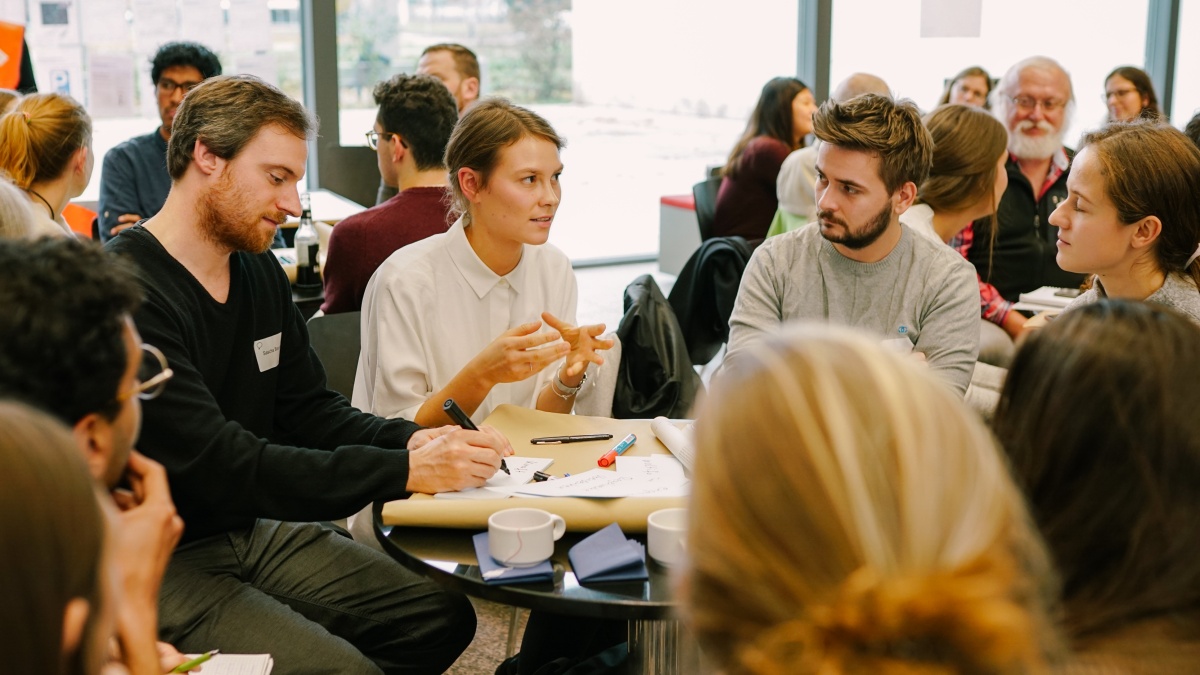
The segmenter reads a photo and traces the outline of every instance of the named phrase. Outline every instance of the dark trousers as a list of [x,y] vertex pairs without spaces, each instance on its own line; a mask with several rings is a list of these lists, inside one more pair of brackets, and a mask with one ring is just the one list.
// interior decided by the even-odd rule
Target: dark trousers
[[271,653],[275,662],[274,675],[443,673],[473,640],[476,626],[475,612],[465,597],[444,590],[403,567],[390,558],[316,524],[260,520],[250,529],[211,537],[181,546],[174,554],[160,591],[160,638],[187,654],[216,649],[226,653]]

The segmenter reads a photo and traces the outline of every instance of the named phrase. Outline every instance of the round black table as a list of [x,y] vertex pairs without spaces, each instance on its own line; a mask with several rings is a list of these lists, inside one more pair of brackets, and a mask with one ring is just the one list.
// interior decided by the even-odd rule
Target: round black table
[[[551,560],[555,575],[550,581],[516,584],[489,584],[483,581],[476,559],[471,537],[483,530],[444,528],[390,527],[382,525],[382,505],[381,501],[373,507],[375,536],[384,550],[402,565],[451,589],[475,597],[514,606],[566,615],[627,621],[629,625],[629,672],[653,674],[696,672],[697,655],[694,642],[686,636],[674,614],[673,585],[670,570],[647,558],[648,581],[580,584],[571,569],[567,551],[588,534],[568,532],[556,544]],[[644,535],[632,535],[634,539],[645,543]]]

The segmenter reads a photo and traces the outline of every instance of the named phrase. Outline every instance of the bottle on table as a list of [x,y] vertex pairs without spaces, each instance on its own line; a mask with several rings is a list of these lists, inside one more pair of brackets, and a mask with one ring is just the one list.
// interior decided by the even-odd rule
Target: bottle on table
[[319,237],[314,225],[311,213],[309,193],[305,192],[301,196],[302,213],[299,226],[295,235],[294,244],[296,252],[297,268],[296,285],[298,289],[313,290],[321,288],[322,282],[319,272],[318,252],[319,248]]

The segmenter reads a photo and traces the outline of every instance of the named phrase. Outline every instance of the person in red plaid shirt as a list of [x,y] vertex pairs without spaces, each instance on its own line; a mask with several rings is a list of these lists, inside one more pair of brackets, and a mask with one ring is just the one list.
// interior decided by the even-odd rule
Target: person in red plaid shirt
[[[1077,287],[1084,281],[1082,275],[1065,272],[1056,263],[1057,228],[1048,223],[1049,214],[1066,198],[1066,183],[1073,151],[1063,146],[1063,137],[1076,107],[1070,77],[1057,61],[1036,55],[1010,67],[992,94],[992,110],[1009,131],[1009,158],[1006,165],[1009,184],[998,207],[994,231],[991,222],[978,221],[959,235],[958,241],[952,242],[975,266],[980,276],[981,316],[1003,329],[1010,338],[1019,335],[1026,318],[1010,308],[1020,295],[1043,286]],[[1000,352],[1012,351],[997,330],[987,343],[1000,343]]]

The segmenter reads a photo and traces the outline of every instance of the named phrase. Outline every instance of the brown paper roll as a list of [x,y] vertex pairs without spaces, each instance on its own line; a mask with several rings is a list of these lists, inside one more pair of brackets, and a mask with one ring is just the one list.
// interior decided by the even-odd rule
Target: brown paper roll
[[[511,405],[501,405],[483,422],[503,432],[519,456],[553,458],[554,462],[546,471],[554,475],[578,474],[598,467],[597,460],[628,433],[637,434],[637,442],[624,454],[630,456],[646,456],[671,453],[651,432],[650,420],[624,420],[543,412]],[[428,495],[414,495],[408,499],[390,502],[383,507],[384,525],[486,529],[487,519],[493,512],[507,508],[526,507],[540,508],[564,517],[569,531],[594,531],[616,521],[626,533],[645,533],[647,516],[658,509],[686,506],[686,497],[631,497],[612,499],[515,497],[487,500],[438,500]],[[609,440],[557,445],[534,445],[528,441],[535,437],[588,434],[609,432],[615,437]]]

